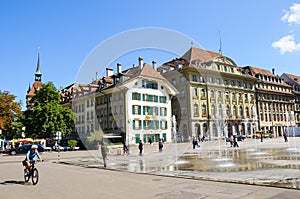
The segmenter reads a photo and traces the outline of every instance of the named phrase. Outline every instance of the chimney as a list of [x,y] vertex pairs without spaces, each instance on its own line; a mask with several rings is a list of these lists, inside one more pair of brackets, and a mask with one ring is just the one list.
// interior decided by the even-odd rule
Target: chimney
[[117,63],[117,73],[121,73],[122,71],[122,64],[121,63]]
[[137,65],[133,64],[133,68],[137,67],[135,66]]
[[113,69],[111,68],[106,68],[106,76],[112,76],[113,74]]
[[138,58],[139,64],[139,65],[141,68],[142,70],[143,66],[143,58],[141,57]]
[[152,66],[155,71],[157,70],[157,65],[156,61],[153,60],[152,62]]
[[274,76],[275,74],[275,69],[273,67],[272,72]]

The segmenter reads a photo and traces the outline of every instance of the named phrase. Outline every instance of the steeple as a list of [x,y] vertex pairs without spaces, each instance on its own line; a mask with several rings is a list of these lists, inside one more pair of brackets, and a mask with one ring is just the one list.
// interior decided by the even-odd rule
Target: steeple
[[37,67],[35,75],[35,81],[41,81],[41,78],[42,74],[40,70],[40,60],[39,53],[38,51],[38,56]]
[[27,94],[30,92],[31,88],[30,83],[29,84],[29,88],[28,86]]

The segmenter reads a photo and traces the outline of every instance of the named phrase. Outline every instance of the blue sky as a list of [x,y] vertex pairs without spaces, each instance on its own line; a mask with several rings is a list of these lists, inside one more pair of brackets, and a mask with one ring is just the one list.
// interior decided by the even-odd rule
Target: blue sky
[[[0,37],[0,63],[1,71],[0,90],[7,90],[16,95],[18,99],[24,101],[28,84],[33,82],[37,59],[38,48],[40,47],[41,68],[43,82],[51,81],[57,86],[66,86],[75,81],[78,70],[85,59],[94,48],[102,42],[118,33],[137,28],[150,27],[158,27],[170,29],[180,32],[196,40],[203,48],[217,52],[219,48],[219,31],[221,31],[223,54],[231,58],[240,66],[250,65],[267,69],[276,68],[276,73],[280,75],[285,72],[300,75],[299,69],[300,47],[300,6],[293,1],[287,0],[263,0],[241,1],[237,0],[201,1],[166,1],[155,0],[149,1],[73,1],[69,0],[61,1],[0,1],[0,22],[1,26]],[[130,56],[122,56],[118,61],[126,63],[137,63],[137,55],[145,56],[145,62],[150,62],[155,59],[160,64],[174,57],[171,53],[150,53],[146,51],[141,53],[135,52]],[[127,66],[123,64],[123,69],[132,65]]]

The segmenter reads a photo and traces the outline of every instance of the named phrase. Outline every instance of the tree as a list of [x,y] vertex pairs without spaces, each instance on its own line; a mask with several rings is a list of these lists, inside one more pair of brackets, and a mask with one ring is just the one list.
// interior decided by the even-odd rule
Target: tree
[[57,131],[61,131],[63,136],[64,136],[72,131],[74,124],[74,120],[75,116],[71,109],[67,107],[63,107],[60,103],[60,96],[52,82],[50,82],[43,85],[38,92],[34,95],[30,101],[33,105],[32,109],[25,112],[26,135],[33,137],[40,138],[51,138],[55,135]]
[[13,138],[16,134],[21,132],[22,123],[20,123],[20,120],[22,116],[21,106],[21,102],[15,102],[16,96],[15,96],[11,94],[7,91],[1,91],[0,89],[0,128],[2,131],[2,137],[9,139]]

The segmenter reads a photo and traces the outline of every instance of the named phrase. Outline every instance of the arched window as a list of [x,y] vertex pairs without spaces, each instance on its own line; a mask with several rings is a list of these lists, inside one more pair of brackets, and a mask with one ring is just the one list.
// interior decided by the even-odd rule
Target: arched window
[[215,105],[212,105],[211,108],[211,113],[214,117],[215,115]]
[[250,116],[249,113],[249,107],[246,107],[245,111],[246,109],[246,116],[249,117]]
[[211,90],[210,92],[210,96],[211,98],[215,98],[215,95],[214,90]]
[[236,106],[233,106],[233,116],[236,117],[237,117],[237,115]]
[[239,113],[240,117],[243,117],[243,107],[241,105],[239,108]]
[[229,106],[227,104],[226,109],[226,116],[229,116]]

